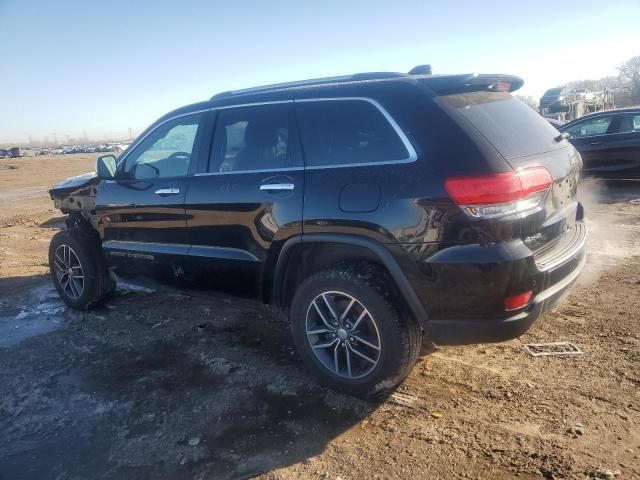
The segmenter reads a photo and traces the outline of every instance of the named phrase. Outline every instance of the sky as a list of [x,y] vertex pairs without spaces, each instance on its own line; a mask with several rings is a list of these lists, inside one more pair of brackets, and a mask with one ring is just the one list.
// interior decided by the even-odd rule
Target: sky
[[0,0],[0,144],[36,142],[82,138],[128,137],[130,127],[134,136],[164,113],[183,105],[207,99],[217,92],[279,82],[371,71],[408,71],[416,65],[430,63],[435,73],[507,73],[522,76],[526,82],[520,93],[538,98],[547,89],[568,81],[617,74],[616,66],[640,52],[640,0],[489,1],[392,1],[386,0],[309,2],[297,0],[242,1],[190,0],[170,1]]

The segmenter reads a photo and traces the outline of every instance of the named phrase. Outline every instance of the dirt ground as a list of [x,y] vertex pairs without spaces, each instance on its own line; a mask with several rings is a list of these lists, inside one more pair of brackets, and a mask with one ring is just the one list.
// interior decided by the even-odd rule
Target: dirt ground
[[[524,337],[504,343],[452,348],[428,348],[407,380],[389,398],[371,404],[319,387],[303,368],[292,347],[287,328],[268,308],[222,295],[120,284],[118,294],[104,306],[87,314],[68,310],[61,303],[47,278],[47,242],[62,223],[59,211],[54,210],[45,190],[56,181],[93,169],[93,155],[0,160],[0,479],[219,479],[257,477],[264,479],[475,478],[640,478],[640,183],[603,184],[589,181],[580,186],[591,230],[588,264],[580,283],[557,309],[538,321]],[[570,357],[530,357],[523,347],[528,342],[573,341],[584,354]]]

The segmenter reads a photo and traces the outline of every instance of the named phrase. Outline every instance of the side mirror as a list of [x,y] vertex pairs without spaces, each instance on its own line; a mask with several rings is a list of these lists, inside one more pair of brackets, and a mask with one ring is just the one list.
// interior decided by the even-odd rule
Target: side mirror
[[114,179],[116,174],[117,164],[116,157],[112,155],[106,155],[97,158],[96,163],[96,171],[99,178],[103,180],[110,180]]

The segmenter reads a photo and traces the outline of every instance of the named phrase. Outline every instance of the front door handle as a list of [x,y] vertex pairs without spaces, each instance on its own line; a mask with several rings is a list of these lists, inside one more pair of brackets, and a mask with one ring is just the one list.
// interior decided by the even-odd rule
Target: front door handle
[[168,195],[172,195],[179,194],[180,190],[177,188],[161,188],[157,190],[156,189],[155,194],[163,196]]
[[604,142],[599,141],[597,142],[592,142],[588,145],[593,146],[600,145]]
[[271,184],[264,184],[260,185],[260,190],[263,191],[276,191],[293,190],[294,188],[294,184],[292,183],[275,183]]

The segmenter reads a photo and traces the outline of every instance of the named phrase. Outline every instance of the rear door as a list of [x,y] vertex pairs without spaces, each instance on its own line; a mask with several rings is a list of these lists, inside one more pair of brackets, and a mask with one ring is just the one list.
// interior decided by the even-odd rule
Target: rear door
[[607,152],[605,161],[598,172],[599,175],[610,178],[640,178],[640,111],[633,113],[621,113],[617,115],[619,120],[613,133],[609,135]]
[[[411,207],[409,198],[412,194],[408,185],[413,185],[416,177],[416,151],[396,122],[380,104],[369,98],[296,99],[295,105],[299,124],[305,162],[304,233],[308,234],[328,232],[360,235],[373,238],[381,242],[392,242],[395,236],[390,232],[398,227],[397,219],[406,216]],[[398,164],[406,164],[407,168],[398,168]]]
[[304,172],[291,102],[279,102],[268,104],[219,109],[216,114],[213,138],[209,160],[191,180],[186,197],[186,211],[189,242],[191,246],[189,254],[192,275],[202,284],[246,296],[255,296],[262,291],[261,281],[265,270],[275,267],[268,262],[275,257],[269,253],[279,249],[288,237],[302,232],[302,210],[304,190]]
[[155,128],[125,156],[119,166],[117,180],[104,182],[99,186],[96,201],[96,210],[101,222],[103,245],[109,263],[117,268],[116,272],[121,274],[138,273],[155,275],[165,273],[181,276],[183,260],[189,250],[184,203],[189,175],[193,172],[199,152],[200,142],[206,113],[195,113],[168,120]]

